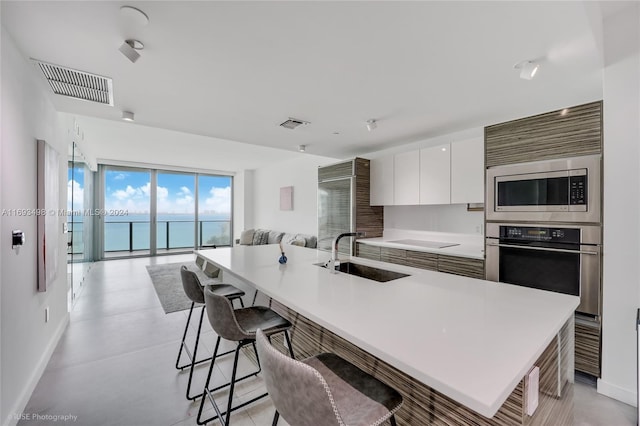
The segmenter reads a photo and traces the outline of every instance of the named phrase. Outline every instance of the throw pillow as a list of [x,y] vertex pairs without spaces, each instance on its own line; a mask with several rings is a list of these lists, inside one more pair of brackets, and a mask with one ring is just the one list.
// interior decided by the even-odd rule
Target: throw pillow
[[243,245],[249,245],[253,244],[254,233],[255,233],[254,229],[248,229],[250,230],[246,230],[242,231],[240,238],[240,244]]

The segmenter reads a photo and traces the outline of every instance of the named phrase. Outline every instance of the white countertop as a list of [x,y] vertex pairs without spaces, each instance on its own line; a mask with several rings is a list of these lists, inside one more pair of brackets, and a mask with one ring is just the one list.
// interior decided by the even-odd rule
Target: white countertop
[[271,297],[429,386],[487,417],[492,417],[567,320],[572,316],[579,303],[578,297],[373,261],[354,257],[353,262],[413,274],[384,284],[342,273],[335,274],[312,263],[327,261],[330,253],[294,246],[286,246],[287,265],[279,265],[278,260],[280,254],[278,245],[259,245],[198,251],[202,256]]
[[[476,235],[419,231],[414,231],[390,229],[385,229],[383,237],[371,238],[359,238],[357,242],[370,245],[426,252],[484,260],[484,239],[482,235]],[[454,243],[458,245],[442,248],[432,248],[417,244],[399,243],[395,241],[411,240],[431,242]]]

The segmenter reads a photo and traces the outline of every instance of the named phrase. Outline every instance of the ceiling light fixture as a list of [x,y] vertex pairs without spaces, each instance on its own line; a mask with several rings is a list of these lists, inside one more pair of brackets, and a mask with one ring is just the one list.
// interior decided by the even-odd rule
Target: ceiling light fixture
[[369,119],[371,120],[367,120],[366,125],[367,129],[369,132],[377,128],[377,121],[374,119]]
[[138,51],[144,49],[144,44],[138,40],[133,39],[129,39],[124,41],[122,45],[120,46],[119,51],[125,56],[133,63],[137,61],[141,55]]
[[149,23],[149,19],[147,15],[141,10],[137,8],[130,6],[124,6],[120,7],[120,12],[123,19],[135,25],[140,26],[145,26]]
[[537,62],[533,61],[526,60],[518,63],[514,65],[514,69],[520,70],[520,79],[531,80],[535,77],[540,67],[540,66]]
[[123,111],[122,114],[122,120],[129,122],[133,122],[134,120],[134,113],[129,111]]
[[306,145],[299,145],[298,147],[298,151],[301,152],[305,152],[306,150]]

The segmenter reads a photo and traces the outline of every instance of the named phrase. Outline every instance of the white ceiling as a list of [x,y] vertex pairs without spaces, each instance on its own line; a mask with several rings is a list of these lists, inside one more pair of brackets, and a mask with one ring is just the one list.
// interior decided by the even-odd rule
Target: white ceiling
[[[2,22],[25,56],[113,78],[115,106],[111,107],[51,95],[58,111],[120,122],[121,110],[133,111],[141,125],[296,151],[297,145],[306,144],[308,153],[344,158],[476,126],[482,126],[596,100],[602,98],[602,59],[592,25],[593,17],[582,1],[444,2],[389,2],[379,1],[335,2],[93,1],[2,1]],[[141,57],[134,65],[117,50],[125,38],[137,38],[146,45]],[[527,58],[541,61],[540,74],[532,81],[521,80],[512,65]],[[139,27],[123,20],[119,9],[123,4],[138,7],[150,17],[149,25]],[[312,122],[293,131],[277,126],[290,116]],[[369,133],[364,125],[367,119],[378,119],[378,128]]]

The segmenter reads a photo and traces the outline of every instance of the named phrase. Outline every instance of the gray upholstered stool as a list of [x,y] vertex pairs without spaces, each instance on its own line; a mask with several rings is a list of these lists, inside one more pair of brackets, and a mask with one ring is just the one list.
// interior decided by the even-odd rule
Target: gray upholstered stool
[[[192,314],[196,303],[201,304],[205,304],[203,288],[197,274],[193,271],[189,270],[183,265],[180,271],[183,288],[187,296],[192,302],[176,362],[176,369],[183,370],[188,367],[190,369],[186,395],[187,399],[194,400],[203,394],[190,395],[190,392],[195,365],[211,360],[207,358],[200,360],[196,360],[201,331],[205,309],[204,305],[202,306],[193,353],[193,355],[185,342]],[[242,307],[244,307],[241,297],[245,295],[245,292],[229,284],[215,284],[206,286],[212,291],[231,300],[239,300]],[[180,365],[181,356],[184,351],[190,362]],[[219,356],[225,355],[234,351],[231,351],[220,354]]]
[[395,390],[335,354],[325,353],[300,361],[287,357],[273,347],[261,329],[257,331],[257,348],[262,363],[264,382],[276,408],[272,426],[277,425],[280,413],[289,424],[297,426],[328,426],[345,425],[370,426],[379,425],[388,420],[396,426],[394,414],[400,407],[403,401],[402,396]]
[[[263,334],[269,336],[280,332],[284,333],[291,357],[294,357],[288,331],[291,327],[291,323],[269,308],[261,306],[255,306],[234,310],[229,299],[214,293],[209,288],[205,288],[204,292],[206,311],[212,327],[218,335],[198,414],[197,422],[200,426],[217,418],[223,426],[229,426],[231,412],[254,402],[269,394],[265,393],[250,400],[232,407],[235,383],[258,374],[261,370],[257,350],[255,346],[256,332],[259,328],[263,330]],[[217,353],[222,338],[233,341],[237,343],[231,377],[231,381],[227,384],[210,389],[209,387]],[[258,361],[258,367],[256,371],[236,379],[239,353],[241,348],[248,345],[252,345]],[[230,386],[226,411],[222,413],[215,401],[212,392]],[[207,419],[201,419],[206,399],[213,405],[216,415]]]

